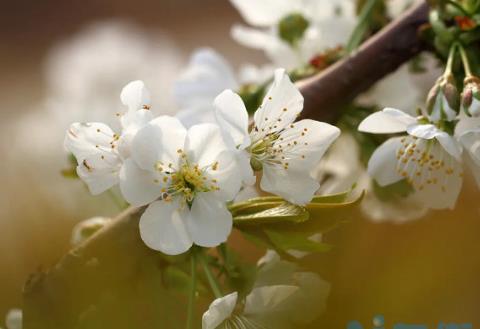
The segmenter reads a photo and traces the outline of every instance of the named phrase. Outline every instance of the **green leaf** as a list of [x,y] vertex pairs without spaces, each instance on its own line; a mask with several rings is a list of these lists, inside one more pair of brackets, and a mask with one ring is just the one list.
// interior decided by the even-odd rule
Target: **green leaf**
[[265,232],[273,244],[279,249],[285,251],[291,250],[295,250],[309,252],[325,252],[331,250],[331,245],[311,240],[309,234],[298,232],[285,232],[273,230],[265,230]]
[[309,217],[308,211],[303,207],[284,202],[279,205],[275,202],[269,202],[262,204],[258,204],[259,212],[251,212],[252,208],[248,208],[247,213],[237,212],[234,216],[234,222],[237,226],[248,225],[255,225],[270,224],[290,222],[291,223],[299,223],[307,221]]

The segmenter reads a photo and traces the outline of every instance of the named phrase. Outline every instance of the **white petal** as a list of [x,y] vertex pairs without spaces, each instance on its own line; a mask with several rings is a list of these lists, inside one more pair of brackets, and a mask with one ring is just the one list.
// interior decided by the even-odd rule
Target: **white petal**
[[228,210],[224,202],[218,200],[211,191],[204,193],[199,193],[194,200],[187,221],[188,230],[195,244],[204,247],[214,247],[226,241],[231,231],[233,222],[231,213]]
[[234,142],[235,146],[237,146],[241,149],[243,149],[249,145],[250,141],[248,130],[248,113],[241,97],[237,94],[230,90],[226,90],[216,97],[214,102],[215,108],[215,114],[218,125],[227,132],[229,133]]
[[120,120],[123,128],[123,133],[132,133],[137,131],[144,126],[153,119],[153,115],[151,111],[144,109],[139,110],[135,110],[129,111],[122,115]]
[[170,162],[176,168],[179,157],[178,150],[183,149],[186,135],[186,130],[177,118],[166,116],[161,116],[153,120],[138,132],[132,142],[132,157],[142,169],[149,170],[153,170],[157,161],[162,161],[167,167]]
[[189,128],[194,125],[204,123],[216,123],[214,107],[210,101],[208,102],[198,102],[193,106],[186,108],[184,108],[176,113],[175,117],[177,117],[183,125],[187,128]]
[[246,47],[263,50],[267,51],[271,49],[275,49],[281,42],[278,37],[274,35],[269,31],[261,30],[240,25],[236,24],[231,28],[231,34],[232,38],[240,44]]
[[251,293],[246,297],[246,300],[244,312],[247,315],[259,315],[272,313],[281,310],[281,307],[284,302],[295,293],[298,291],[298,287],[289,285],[276,285],[274,286],[266,286],[253,289]]
[[282,17],[298,9],[294,1],[284,0],[264,0],[260,1],[256,0],[230,0],[231,4],[238,10],[246,22],[252,25],[261,26],[269,26],[277,24]]
[[130,159],[126,159],[120,173],[120,187],[122,195],[127,202],[134,206],[140,206],[145,205],[154,201],[161,195],[162,181],[160,175],[155,172],[144,170],[138,167],[134,160]]
[[254,132],[254,136],[263,136],[268,133],[276,132],[280,131],[292,123],[303,109],[303,97],[295,86],[290,80],[284,69],[277,69],[275,72],[275,78],[273,83],[266,95],[260,107],[255,113],[254,118],[256,131],[258,128],[258,132]]
[[81,163],[83,159],[96,155],[102,155],[114,153],[111,142],[114,142],[114,133],[110,127],[102,123],[95,123],[75,123],[70,126],[65,136],[64,145],[67,150],[73,153],[79,163]]
[[401,147],[401,137],[394,138],[390,138],[375,150],[368,162],[368,174],[375,179],[379,185],[384,186],[397,182],[403,178],[397,171],[397,152]]
[[480,187],[480,129],[468,131],[461,136],[460,137],[460,141],[465,149],[468,155],[467,161],[473,173],[476,180],[478,186]]
[[202,321],[202,329],[215,329],[225,320],[231,316],[236,305],[238,296],[237,292],[234,292],[223,297],[215,299],[210,305],[208,310],[203,314]]
[[206,123],[204,124],[194,125],[188,130],[185,142],[185,152],[187,153],[189,160],[198,165],[202,168],[208,166],[213,165],[220,153],[229,149],[227,146],[223,137],[221,129],[215,124]]
[[453,209],[462,185],[463,170],[462,164],[448,153],[438,141],[434,139],[430,140],[415,138],[409,136],[401,140],[402,146],[398,151],[397,173],[406,179],[415,190],[417,196],[427,207],[435,209],[444,209],[448,208]]
[[294,204],[303,205],[309,202],[319,187],[319,183],[310,176],[308,172],[303,171],[285,170],[282,166],[276,165],[268,165],[264,164],[262,177],[260,186],[262,190],[275,194]]
[[256,177],[250,163],[250,158],[249,154],[245,151],[244,152],[243,150],[236,153],[237,159],[236,159],[238,166],[239,166],[242,178],[243,184],[249,186],[255,184],[256,180]]
[[91,194],[97,195],[107,190],[117,184],[119,180],[119,174],[122,163],[118,156],[114,154],[108,153],[104,155],[102,154],[93,155],[82,160],[77,167],[77,174],[87,185]]
[[326,151],[337,138],[340,134],[340,130],[336,127],[326,123],[308,119],[306,119],[293,123],[281,133],[275,144],[276,148],[281,146],[281,155],[286,159],[278,159],[284,162],[288,162],[288,167],[297,171],[304,171],[309,172],[316,167]]
[[415,118],[399,110],[391,108],[387,108],[381,111],[377,112],[370,115],[361,122],[357,130],[364,132],[381,134],[390,133],[397,133],[406,131],[407,127],[412,124],[416,122]]
[[435,137],[440,131],[435,125],[431,124],[413,124],[406,128],[408,129],[407,130],[408,134],[419,138],[426,139],[431,139]]
[[205,110],[213,111],[213,106],[206,108],[206,104],[212,104],[215,97],[225,89],[237,89],[238,85],[232,68],[228,62],[219,54],[213,50],[208,48],[202,48],[195,51],[191,58],[186,70],[175,83],[174,92],[175,98],[182,109],[194,108],[201,104]]
[[120,96],[121,102],[131,110],[137,110],[147,108],[149,108],[151,104],[150,101],[150,94],[148,90],[144,85],[143,81],[138,80],[128,83],[122,90]]
[[[239,167],[242,163],[238,163],[238,154],[243,151],[234,150],[232,151],[228,150],[219,154],[215,161],[219,163],[214,168],[210,166],[205,169],[206,174],[212,179],[216,179],[216,185],[220,190],[215,192],[218,198],[224,202],[233,200],[241,188],[245,173],[239,174],[239,171],[246,170]],[[253,175],[253,172],[248,162],[248,164]]]
[[22,329],[23,327],[23,311],[20,309],[12,309],[8,311],[5,322],[7,329]]
[[178,202],[174,201],[169,202],[163,201],[157,201],[150,204],[141,217],[139,225],[141,237],[144,242],[149,248],[160,251],[169,255],[175,255],[183,253],[190,249],[192,241],[185,227],[185,220],[182,216],[185,212],[180,212]]
[[455,139],[447,133],[445,132],[439,132],[435,137],[442,146],[448,153],[459,161],[461,161],[462,151],[461,145]]

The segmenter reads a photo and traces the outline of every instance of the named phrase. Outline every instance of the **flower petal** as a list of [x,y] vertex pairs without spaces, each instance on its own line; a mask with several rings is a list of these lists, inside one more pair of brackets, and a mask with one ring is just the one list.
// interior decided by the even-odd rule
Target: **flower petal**
[[[219,199],[226,202],[233,200],[238,193],[242,185],[242,180],[245,179],[245,169],[240,168],[241,163],[238,162],[241,151],[235,150],[232,151],[229,150],[221,152],[216,159],[217,165],[214,167],[210,166],[205,169],[206,174],[212,179],[216,181],[215,185],[220,189],[215,193]],[[253,170],[252,172],[249,162],[248,164],[253,176]],[[242,174],[238,174],[240,170]]]
[[463,146],[467,152],[468,156],[467,161],[473,173],[476,180],[478,186],[480,187],[480,129],[476,129],[474,130],[468,131],[461,135],[459,139]]
[[399,110],[391,108],[387,108],[381,111],[377,112],[370,115],[361,122],[358,128],[359,131],[364,132],[380,134],[384,134],[397,133],[406,131],[407,127],[412,124],[416,123],[416,119],[413,117]]
[[319,183],[310,176],[308,172],[302,171],[286,170],[282,167],[278,165],[272,165],[264,164],[263,170],[263,174],[260,185],[261,189],[263,190],[280,196],[286,200],[294,204],[303,205],[309,202],[319,187]]
[[397,182],[403,178],[397,171],[397,152],[402,146],[401,137],[394,138],[390,138],[375,150],[368,163],[368,174],[375,179],[379,185],[384,186]]
[[73,123],[69,128],[65,136],[64,145],[67,150],[73,153],[79,163],[81,163],[86,158],[95,155],[104,155],[113,153],[112,144],[115,134],[110,127],[102,123],[92,122],[94,123]]
[[301,112],[303,108],[303,97],[287,75],[284,69],[276,69],[275,76],[273,84],[267,93],[260,107],[255,113],[254,118],[255,126],[252,139],[259,136],[264,136],[269,133],[277,132],[282,130],[293,122]]
[[446,151],[458,161],[461,161],[462,152],[462,148],[460,144],[456,139],[445,132],[439,132],[435,137],[442,146],[444,149]]
[[335,126],[325,123],[309,119],[305,119],[292,124],[281,133],[278,140],[275,143],[275,147],[278,147],[278,154],[285,158],[280,160],[282,162],[288,162],[288,167],[294,170],[309,172],[316,167],[326,151],[337,138],[340,134],[340,130]]
[[299,7],[295,5],[295,1],[283,0],[264,0],[260,1],[254,0],[230,0],[231,4],[238,10],[246,22],[255,26],[269,26],[277,24],[282,17],[294,11],[298,11]]
[[155,172],[144,170],[138,167],[134,160],[130,159],[126,159],[120,173],[120,187],[122,195],[128,203],[134,206],[141,206],[150,203],[159,198],[161,194],[162,182],[160,175]]
[[204,247],[214,247],[226,241],[231,231],[233,222],[231,213],[228,210],[224,202],[218,200],[212,192],[207,192],[203,193],[199,193],[194,200],[186,223],[191,237],[195,244]]
[[162,201],[157,201],[150,204],[141,217],[139,225],[141,237],[144,242],[149,248],[160,251],[169,255],[175,255],[183,253],[190,249],[192,245],[192,241],[186,229],[185,224],[184,212],[180,212],[179,207],[179,203],[174,200],[170,202]]
[[273,286],[267,286],[255,288],[252,291],[246,298],[245,308],[244,311],[245,315],[263,315],[283,310],[281,307],[286,300],[299,290],[298,287],[290,285],[275,285]]
[[238,292],[234,292],[223,297],[215,299],[210,305],[208,310],[203,314],[202,321],[202,329],[215,329],[225,320],[231,316],[236,305],[238,296]]
[[408,134],[419,138],[426,139],[431,139],[435,137],[440,131],[435,125],[431,124],[413,124],[409,126],[408,125],[407,130]]
[[117,184],[119,180],[119,174],[122,164],[119,158],[113,154],[107,154],[103,155],[95,155],[85,158],[77,167],[77,174],[87,185],[91,194],[93,195],[97,195],[107,190]]
[[248,113],[243,101],[239,95],[230,90],[226,90],[216,97],[214,102],[215,108],[215,114],[217,122],[232,138],[235,146],[243,149],[250,144],[250,140],[248,130]]
[[217,159],[218,155],[222,152],[229,149],[227,146],[223,137],[221,129],[217,125],[209,123],[194,125],[188,130],[185,142],[185,151],[188,155],[188,159],[202,168],[208,166],[213,165]]
[[144,109],[150,108],[151,103],[150,100],[150,94],[143,81],[138,80],[128,83],[122,90],[120,96],[121,102],[131,110],[135,110]]
[[227,61],[219,54],[215,51],[209,48],[202,48],[195,51],[191,58],[186,70],[175,83],[174,90],[174,95],[176,100],[182,109],[193,109],[199,106],[204,109],[213,112],[213,101],[215,97],[225,89],[237,89],[238,86],[233,69]]
[[161,116],[153,120],[138,132],[132,142],[132,157],[143,170],[154,170],[155,165],[159,160],[167,166],[171,163],[174,168],[177,166],[179,157],[177,150],[183,149],[186,135],[186,130],[177,118],[166,116]]

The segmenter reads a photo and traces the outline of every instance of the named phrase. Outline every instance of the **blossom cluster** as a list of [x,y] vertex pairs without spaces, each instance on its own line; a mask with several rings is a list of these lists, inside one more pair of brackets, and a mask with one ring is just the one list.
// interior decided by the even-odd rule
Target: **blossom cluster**
[[65,147],[77,158],[77,175],[87,184],[91,194],[99,194],[118,184],[123,198],[134,207],[147,206],[140,220],[140,231],[142,239],[150,248],[174,255],[187,251],[193,244],[205,247],[213,247],[225,242],[232,230],[232,216],[228,209],[228,202],[234,199],[243,187],[256,183],[255,172],[262,172],[260,186],[262,190],[278,195],[292,203],[303,205],[311,200],[320,184],[310,175],[327,149],[338,136],[340,132],[338,128],[328,124],[307,119],[296,121],[303,108],[303,98],[283,69],[277,69],[272,83],[251,123],[241,96],[228,89],[216,97],[214,103],[215,123],[199,123],[186,128],[178,118],[170,116],[153,117],[150,108],[150,95],[143,82],[134,80],[122,89],[120,99],[127,108],[126,113],[118,114],[122,129],[117,133],[103,123],[75,123],[70,126],[65,137]]

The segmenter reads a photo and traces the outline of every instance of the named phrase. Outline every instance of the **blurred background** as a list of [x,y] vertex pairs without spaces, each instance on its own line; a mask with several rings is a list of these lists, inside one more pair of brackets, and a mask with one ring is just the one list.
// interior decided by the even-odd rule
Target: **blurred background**
[[[198,47],[207,46],[215,48],[237,67],[244,62],[260,64],[266,61],[261,54],[239,46],[229,36],[230,26],[242,20],[227,0],[161,0],[115,1],[111,0],[63,1],[58,0],[13,2],[3,1],[0,13],[0,148],[0,196],[0,318],[12,307],[22,307],[21,292],[29,273],[53,265],[70,247],[71,228],[79,221],[97,215],[112,216],[119,212],[114,199],[108,194],[92,198],[80,181],[62,177],[61,170],[69,165],[62,144],[65,130],[71,122],[90,120],[113,122],[115,112],[120,111],[119,91],[128,81],[140,79],[145,81],[153,96],[153,107],[157,114],[175,113],[177,109],[172,96],[173,81],[188,62],[189,54]],[[327,311],[319,321],[326,328],[344,328],[349,320],[358,320],[370,328],[374,314],[384,314],[387,328],[396,322],[424,323],[435,329],[438,322],[480,323],[480,284],[479,219],[480,213],[479,194],[472,179],[468,177],[455,211],[430,212],[421,219],[402,224],[376,223],[367,219],[359,212],[355,220],[330,233],[325,239],[336,247],[331,251],[308,259],[332,285]]]

